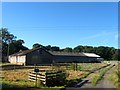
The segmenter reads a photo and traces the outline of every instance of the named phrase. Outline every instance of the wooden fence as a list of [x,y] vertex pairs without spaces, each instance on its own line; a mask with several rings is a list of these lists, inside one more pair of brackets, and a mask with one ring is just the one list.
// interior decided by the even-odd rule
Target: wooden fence
[[43,84],[49,86],[59,86],[64,85],[66,78],[65,72],[61,71],[47,71],[43,70],[41,71],[36,73],[36,72],[31,71],[29,74],[29,80],[37,83],[39,81]]
[[31,71],[30,73],[29,71],[29,80],[35,82],[39,81],[43,83],[44,84],[46,84],[46,76],[45,72],[41,71],[43,72],[35,72]]
[[[72,70],[76,71],[80,70],[80,65],[77,64],[79,63],[55,63],[52,65],[53,69],[62,70]],[[62,67],[63,67],[63,68],[62,69]]]

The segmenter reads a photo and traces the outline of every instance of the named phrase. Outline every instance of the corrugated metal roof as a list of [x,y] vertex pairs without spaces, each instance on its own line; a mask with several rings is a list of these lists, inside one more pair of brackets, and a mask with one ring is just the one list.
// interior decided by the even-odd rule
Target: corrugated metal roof
[[85,56],[90,57],[100,57],[100,56],[93,53],[83,53]]
[[64,52],[52,51],[47,51],[53,55],[59,55],[72,56],[86,56],[82,53],[78,53],[70,52]]

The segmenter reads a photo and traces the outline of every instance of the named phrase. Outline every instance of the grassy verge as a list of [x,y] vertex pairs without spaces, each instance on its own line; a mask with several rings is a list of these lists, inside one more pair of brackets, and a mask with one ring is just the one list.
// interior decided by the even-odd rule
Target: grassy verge
[[1,83],[2,83],[2,87],[4,88],[11,87],[15,86],[13,87],[34,87],[34,83],[29,81],[22,80],[16,81],[7,81],[3,79]]
[[114,66],[110,66],[104,69],[99,72],[97,72],[97,73],[92,79],[92,85],[95,86],[96,86],[97,82],[102,79],[105,73],[113,67]]
[[117,66],[113,68],[111,73],[109,74],[107,79],[113,82],[113,84],[117,87],[115,88],[119,88],[119,90],[120,90],[120,70],[118,70],[118,66]]

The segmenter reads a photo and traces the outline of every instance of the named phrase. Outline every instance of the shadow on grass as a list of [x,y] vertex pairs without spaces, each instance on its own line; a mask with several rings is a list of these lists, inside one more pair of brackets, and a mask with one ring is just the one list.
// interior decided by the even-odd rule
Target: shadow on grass
[[3,83],[2,84],[2,85],[1,84],[0,86],[3,86],[2,87],[2,89],[0,90],[66,90],[64,88],[50,87],[29,87],[23,86],[11,85]]
[[67,80],[66,82],[66,86],[64,87],[74,87],[77,83],[83,81],[80,79],[75,79],[73,80]]
[[2,85],[2,90],[30,90],[30,88],[17,86],[13,85],[10,85],[3,83],[2,83],[1,87]]

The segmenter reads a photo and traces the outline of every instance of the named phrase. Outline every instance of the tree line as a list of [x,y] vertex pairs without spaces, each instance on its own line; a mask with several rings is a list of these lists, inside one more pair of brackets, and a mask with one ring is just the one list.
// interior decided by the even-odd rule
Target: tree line
[[[79,52],[90,53],[94,53],[99,55],[103,58],[107,60],[120,60],[120,56],[119,52],[120,50],[113,47],[103,46],[96,47],[90,46],[85,46],[79,45],[73,48],[69,47],[68,47],[61,49],[59,49],[61,48],[57,46],[53,46],[49,45],[45,46],[41,44],[37,43],[33,44],[33,48],[32,46],[33,49],[36,48],[40,47],[46,50],[54,51],[67,52]],[[22,44],[26,43],[23,41],[25,40],[19,39],[17,41],[17,37],[10,33],[7,28],[2,28],[0,29],[0,33],[1,39],[0,44],[2,47],[2,59],[3,61],[7,61],[7,57],[12,54],[19,52],[20,50],[24,51],[22,50],[28,50],[28,48]]]
[[28,48],[22,44],[26,43],[23,41],[25,40],[19,39],[17,41],[17,37],[10,33],[7,28],[1,28],[0,31],[0,37],[3,37],[1,38],[2,40],[0,42],[2,44],[0,44],[2,48],[2,61],[7,61],[8,56],[15,53],[19,52],[21,50],[28,50]]
[[79,45],[73,48],[67,47],[63,49],[61,49],[57,46],[53,46],[49,45],[48,46],[44,46],[38,43],[37,43],[33,45],[33,48],[36,48],[41,47],[45,49],[46,50],[54,51],[67,52],[79,52],[90,53],[94,53],[101,56],[103,58],[107,60],[118,60],[119,59],[120,61],[120,57],[118,53],[119,53],[117,48],[116,50],[114,47],[101,46],[97,47],[89,46],[85,46]]

